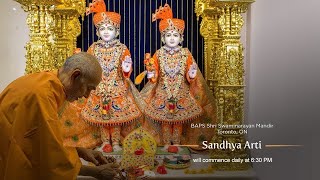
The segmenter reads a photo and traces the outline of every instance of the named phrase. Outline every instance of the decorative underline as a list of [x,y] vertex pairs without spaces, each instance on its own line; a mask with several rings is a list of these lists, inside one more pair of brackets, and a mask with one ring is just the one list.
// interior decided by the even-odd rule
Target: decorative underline
[[285,144],[281,145],[283,144],[279,144],[277,145],[265,145],[266,148],[271,148],[286,147],[301,147],[304,145],[291,145]]
[[[279,145],[265,145],[266,148],[271,148],[286,147],[302,147],[305,145],[290,145],[284,144],[286,145],[277,144]],[[174,146],[189,147],[199,147],[199,145],[176,145]]]

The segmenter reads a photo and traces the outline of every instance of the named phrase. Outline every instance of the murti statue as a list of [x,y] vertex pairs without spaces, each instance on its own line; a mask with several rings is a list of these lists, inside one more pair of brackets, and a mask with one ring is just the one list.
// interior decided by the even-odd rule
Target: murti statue
[[[166,4],[158,9],[157,9],[152,18],[153,21],[160,19],[159,28],[161,35],[161,39],[164,44],[161,48],[156,51],[151,59],[150,54],[146,54],[145,60],[146,72],[144,72],[149,80],[140,93],[147,105],[144,110],[146,121],[144,126],[156,139],[158,144],[164,145],[163,151],[168,151],[168,148],[175,147],[182,144],[201,144],[203,140],[210,140],[213,135],[214,129],[207,129],[191,128],[189,123],[215,123],[216,116],[215,113],[215,101],[197,65],[190,52],[187,48],[183,48],[179,45],[183,40],[183,34],[185,25],[183,20],[173,18],[173,14],[170,5]],[[138,83],[143,77],[143,72],[135,79]],[[178,146],[177,151],[181,150]]]
[[[117,39],[119,32],[121,18],[120,14],[113,12],[107,12],[104,0],[94,0],[86,10],[86,14],[95,13],[93,17],[93,22],[96,27],[99,40],[95,42],[89,47],[88,52],[97,58],[103,70],[102,79],[96,90],[92,91],[88,99],[84,100],[75,105],[70,105],[73,112],[77,114],[82,122],[82,127],[74,123],[79,129],[75,129],[78,133],[77,143],[73,142],[74,145],[88,147],[96,146],[101,140],[102,144],[96,150],[107,152],[118,151],[123,150],[120,146],[120,137],[122,132],[126,132],[123,136],[129,133],[135,128],[133,121],[137,122],[142,118],[142,114],[135,100],[134,94],[139,94],[138,90],[133,85],[129,78],[132,71],[132,61],[130,53],[126,46]],[[69,117],[74,115],[70,114],[71,110],[68,114],[62,115],[62,119],[71,121]],[[88,127],[84,122],[87,123],[94,127]],[[69,145],[72,140],[69,139]],[[81,128],[83,132],[79,132]]]

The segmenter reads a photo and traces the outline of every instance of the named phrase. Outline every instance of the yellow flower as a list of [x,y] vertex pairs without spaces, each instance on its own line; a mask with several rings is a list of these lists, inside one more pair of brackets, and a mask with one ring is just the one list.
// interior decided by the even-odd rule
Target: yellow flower
[[154,58],[150,58],[149,63],[151,65],[153,65],[155,61]]
[[145,60],[146,68],[148,71],[153,71],[154,70],[154,66],[155,60],[152,58]]

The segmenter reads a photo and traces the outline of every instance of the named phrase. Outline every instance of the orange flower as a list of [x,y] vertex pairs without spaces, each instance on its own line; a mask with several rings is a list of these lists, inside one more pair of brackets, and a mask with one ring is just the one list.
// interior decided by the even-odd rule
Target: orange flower
[[152,58],[148,59],[147,58],[144,62],[146,66],[146,69],[149,71],[153,71],[155,69],[154,64],[155,64],[155,60]]

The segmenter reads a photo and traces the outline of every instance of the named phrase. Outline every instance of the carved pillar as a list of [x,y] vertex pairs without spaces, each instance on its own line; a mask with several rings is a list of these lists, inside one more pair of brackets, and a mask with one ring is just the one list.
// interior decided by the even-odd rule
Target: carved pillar
[[39,1],[37,0],[15,0],[21,4],[23,9],[28,12],[27,19],[27,24],[30,28],[30,32],[29,34],[30,40],[25,47],[27,51],[25,56],[27,60],[25,72],[28,74],[29,73],[52,69],[51,64],[54,60],[53,55],[52,57],[53,51],[53,43],[49,42],[49,38],[50,34],[48,30],[49,27],[47,22],[50,18],[49,8],[53,5],[58,5],[56,4],[62,3],[58,0]]
[[219,31],[218,30],[218,15],[214,14],[210,14],[212,15],[203,18],[201,23],[200,30],[201,35],[204,37],[204,45],[205,73],[205,77],[209,86],[210,90],[214,91],[214,87],[217,83],[217,59],[218,55],[217,53],[220,46],[220,43],[222,39],[218,36]]
[[57,69],[62,65],[66,58],[72,54],[72,52],[76,47],[76,38],[81,32],[80,24],[78,18],[80,14],[84,14],[85,10],[85,0],[16,0],[28,14],[27,19],[27,23],[30,29],[30,40],[26,45],[26,66],[25,73],[27,74],[47,70]]
[[[200,32],[205,40],[205,77],[217,100],[217,110],[218,124],[228,125],[219,129],[229,131],[234,130],[237,134],[228,135],[224,135],[217,132],[212,141],[218,143],[225,141],[232,143],[242,143],[242,148],[245,142],[244,135],[240,133],[241,128],[235,126],[243,124],[244,118],[244,79],[243,46],[240,40],[240,34],[244,21],[241,13],[245,13],[249,4],[253,3],[255,0],[195,0],[195,11],[198,17],[202,17]],[[211,158],[224,158],[228,159],[237,158],[247,158],[249,152],[243,149],[234,151],[228,150],[222,150],[214,149],[211,154]],[[244,170],[250,167],[250,163],[234,163],[212,163],[217,170]]]
[[[59,67],[63,64],[67,57],[69,57],[73,52],[76,47],[76,37],[80,34],[74,33],[70,25],[74,20],[78,21],[77,17],[78,15],[77,11],[75,9],[65,8],[56,8],[52,13],[54,17],[54,28],[53,30],[54,34],[53,39],[55,46],[54,52],[57,65],[57,67]],[[80,33],[81,30],[79,28],[79,33]],[[73,27],[74,29],[75,31],[75,27]]]
[[78,19],[79,15],[84,15],[85,9],[85,5],[86,5],[84,0],[63,0],[63,4],[56,7],[52,12],[54,18],[53,29],[52,27],[53,35],[53,39],[55,46],[54,52],[56,56],[55,59],[59,68],[63,64],[67,57],[71,56],[76,47],[76,38],[80,35],[81,31],[81,27],[80,23]]

